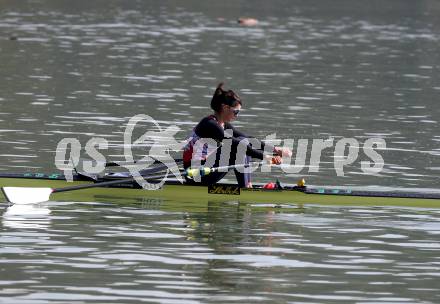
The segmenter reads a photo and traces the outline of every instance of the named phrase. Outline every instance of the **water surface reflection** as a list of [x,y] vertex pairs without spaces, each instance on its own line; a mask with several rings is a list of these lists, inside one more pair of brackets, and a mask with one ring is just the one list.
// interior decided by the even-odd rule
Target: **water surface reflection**
[[150,208],[128,201],[126,206],[98,203],[48,204],[52,213],[44,215],[47,223],[37,225],[32,217],[26,221],[29,225],[10,224],[10,208],[3,214],[2,229],[0,236],[3,273],[0,283],[12,285],[15,289],[4,289],[2,296],[17,302],[24,301],[35,303],[41,300],[69,301],[73,298],[78,300],[116,302],[123,300],[127,302],[139,300],[170,303],[177,300],[207,302],[245,300],[250,296],[257,301],[306,301],[326,300],[344,302],[412,302],[435,301],[438,297],[436,280],[440,274],[437,260],[440,244],[435,237],[440,233],[440,214],[437,210],[408,208],[404,209],[371,207],[367,208],[311,206],[297,206],[293,208],[276,208],[240,205],[235,202],[223,203],[208,203],[202,208],[186,211],[191,205],[181,206],[172,202],[162,202]]

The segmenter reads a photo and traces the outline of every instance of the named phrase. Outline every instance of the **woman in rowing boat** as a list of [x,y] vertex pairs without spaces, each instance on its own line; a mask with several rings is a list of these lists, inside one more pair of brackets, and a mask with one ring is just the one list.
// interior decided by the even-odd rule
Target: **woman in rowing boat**
[[[211,101],[211,107],[214,113],[202,119],[192,131],[188,144],[185,146],[183,154],[184,168],[186,169],[196,164],[201,165],[210,164],[211,167],[238,165],[234,170],[238,184],[242,188],[246,187],[248,188],[252,187],[250,168],[247,168],[252,158],[263,160],[267,160],[269,164],[281,164],[282,160],[282,156],[291,156],[291,151],[284,148],[274,147],[245,134],[233,127],[231,122],[237,118],[242,107],[243,103],[239,96],[231,90],[224,90],[221,82],[216,89]],[[228,172],[219,172],[217,171],[201,177],[200,183],[206,185],[214,184],[224,177]],[[187,178],[188,183],[194,183],[194,180]],[[265,154],[264,151],[269,151],[269,154]]]

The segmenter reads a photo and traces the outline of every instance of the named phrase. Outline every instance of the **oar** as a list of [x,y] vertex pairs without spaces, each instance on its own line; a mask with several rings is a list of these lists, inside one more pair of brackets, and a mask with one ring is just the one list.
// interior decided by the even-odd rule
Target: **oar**
[[214,167],[206,167],[202,166],[198,168],[189,168],[185,170],[183,174],[191,178],[195,177],[196,176],[204,176],[214,172],[223,171],[227,171],[230,169],[246,168],[254,166],[259,166],[264,164],[268,164],[269,165],[267,162],[263,161],[261,162],[253,162],[246,164],[240,164],[224,166]]
[[230,165],[226,166],[212,167],[206,167],[202,166],[198,168],[189,168],[184,171],[184,175],[186,175],[189,177],[202,176],[207,175],[213,172],[224,171],[228,171],[229,169],[233,169],[253,167],[257,168],[258,167],[263,165],[267,165],[267,166],[279,168],[296,167],[296,165],[274,164],[271,159],[269,164],[267,160],[266,161],[256,162],[252,162],[245,164]]
[[[109,181],[90,184],[85,184],[79,185],[60,188],[36,187],[2,187],[1,189],[8,202],[15,204],[34,204],[44,202],[49,200],[52,193],[56,193],[70,191],[93,188],[100,187],[104,187],[116,184],[125,183],[129,183],[135,181],[135,177],[128,177],[126,178]],[[142,176],[147,177],[148,179],[148,175],[162,171],[168,168],[167,164],[164,164],[154,168],[148,169],[142,171]],[[160,178],[156,176],[155,178]]]
[[[103,165],[106,167],[110,167],[125,166],[132,166],[136,165],[147,164],[146,162],[141,162],[133,161],[135,162],[119,161],[110,161],[112,162],[107,162]],[[175,159],[176,163],[184,162],[183,161],[183,159]],[[161,162],[157,160],[152,164],[156,164],[161,163]]]
[[[99,164],[103,164],[105,168],[110,167],[121,167],[132,166],[139,165],[148,164],[151,162],[133,161],[134,162],[128,161],[111,161],[107,162],[99,162]],[[80,163],[86,161],[92,161],[93,163],[93,160],[85,158],[80,158]],[[155,160],[152,165],[164,163],[159,160]],[[178,163],[183,161],[183,159],[175,159],[175,162]]]
[[[56,193],[70,191],[100,187],[104,187],[116,184],[135,182],[135,177],[128,177],[126,178],[91,184],[85,184],[60,188],[54,188],[42,187],[38,188],[34,187],[3,187],[1,188],[7,200],[14,204],[34,204],[44,202],[49,200],[52,193]],[[254,163],[233,165],[216,167],[209,167],[189,168],[182,173],[182,175],[192,178],[196,176],[203,176],[214,172],[232,169],[233,168],[244,168],[257,165],[257,166],[267,163],[263,161]],[[168,168],[167,164],[164,164],[155,168],[145,170],[142,172],[142,176],[148,179],[154,179],[163,178],[163,175],[150,176],[150,174],[156,173],[164,170]]]

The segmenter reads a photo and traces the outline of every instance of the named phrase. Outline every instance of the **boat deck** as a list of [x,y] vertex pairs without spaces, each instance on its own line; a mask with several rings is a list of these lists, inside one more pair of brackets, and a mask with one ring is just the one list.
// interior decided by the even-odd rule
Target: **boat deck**
[[[202,203],[213,201],[238,201],[244,203],[300,204],[344,205],[359,206],[394,206],[440,208],[440,194],[405,192],[353,191],[345,189],[329,189],[312,187],[302,188],[288,186],[281,190],[269,190],[259,187],[251,189],[241,189],[233,184],[217,184],[209,187],[205,186],[182,184],[175,181],[168,181],[161,190],[148,190],[140,189],[136,183],[115,184],[110,187],[85,189],[76,191],[55,193],[50,197],[54,201],[67,201],[112,202],[112,197],[128,201],[169,200],[185,202]],[[79,176],[75,176],[75,181],[71,183],[66,182],[63,175],[57,174],[0,174],[0,187],[43,187],[58,188],[88,183],[94,183]],[[0,191],[0,201],[7,201],[4,196]]]

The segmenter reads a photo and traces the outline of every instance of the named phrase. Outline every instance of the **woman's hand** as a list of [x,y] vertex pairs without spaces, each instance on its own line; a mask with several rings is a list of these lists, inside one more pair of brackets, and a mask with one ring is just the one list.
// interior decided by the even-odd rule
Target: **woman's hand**
[[274,165],[280,165],[282,162],[282,157],[278,155],[274,156],[266,155],[266,160],[267,160],[269,164]]
[[274,152],[277,156],[284,157],[291,157],[292,155],[292,151],[290,149],[283,147],[274,147]]

